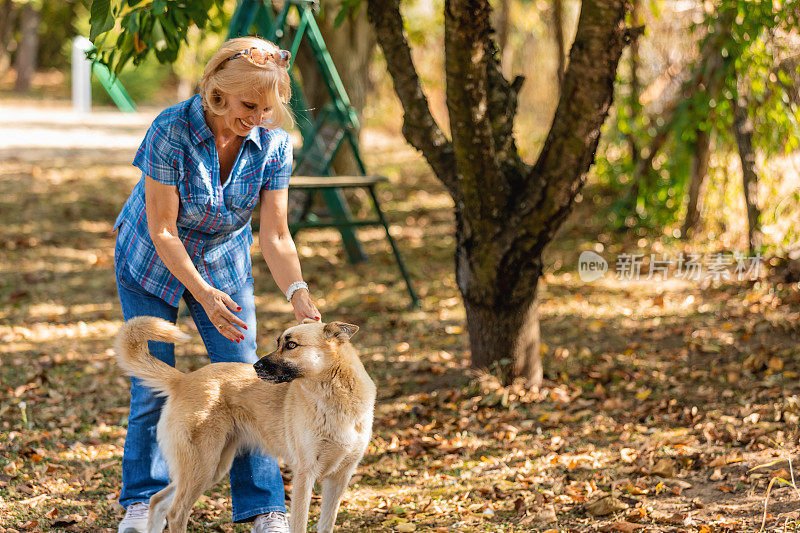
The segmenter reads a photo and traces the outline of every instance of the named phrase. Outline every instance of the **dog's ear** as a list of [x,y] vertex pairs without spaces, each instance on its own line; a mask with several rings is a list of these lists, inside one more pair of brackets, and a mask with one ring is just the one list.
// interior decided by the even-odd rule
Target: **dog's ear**
[[301,323],[302,324],[308,324],[317,323],[318,321],[308,317],[305,317]]
[[323,330],[323,338],[328,339],[336,338],[342,341],[348,340],[359,330],[358,326],[352,324],[341,322],[333,322],[326,324]]

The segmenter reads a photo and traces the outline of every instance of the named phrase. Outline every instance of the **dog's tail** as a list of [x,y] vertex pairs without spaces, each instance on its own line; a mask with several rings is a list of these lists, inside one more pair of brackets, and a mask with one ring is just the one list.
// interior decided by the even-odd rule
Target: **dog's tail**
[[180,377],[183,373],[156,358],[150,354],[147,343],[148,340],[170,343],[187,341],[190,337],[182,332],[177,326],[165,320],[149,316],[139,316],[126,321],[121,328],[116,338],[115,347],[118,362],[125,372],[140,379],[149,387],[165,394],[169,392],[170,384]]

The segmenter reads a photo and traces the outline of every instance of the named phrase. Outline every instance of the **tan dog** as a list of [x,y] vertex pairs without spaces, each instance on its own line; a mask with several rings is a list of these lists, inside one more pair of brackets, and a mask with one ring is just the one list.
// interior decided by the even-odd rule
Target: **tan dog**
[[115,346],[119,362],[124,369],[167,397],[157,428],[158,441],[169,468],[171,483],[150,499],[149,533],[159,533],[166,517],[170,533],[185,532],[191,507],[202,494],[228,472],[237,450],[250,448],[259,449],[285,460],[293,471],[293,488],[291,496],[291,528],[293,533],[305,532],[313,484],[319,479],[323,489],[318,531],[329,532],[333,529],[341,498],[354,470],[366,450],[371,433],[376,389],[349,341],[359,327],[341,322],[303,324],[289,328],[279,337],[277,349],[253,365],[244,363],[213,363],[190,373],[183,373],[153,357],[146,346],[148,340],[172,343],[189,339],[175,325],[155,317],[138,317],[125,322],[118,335]]

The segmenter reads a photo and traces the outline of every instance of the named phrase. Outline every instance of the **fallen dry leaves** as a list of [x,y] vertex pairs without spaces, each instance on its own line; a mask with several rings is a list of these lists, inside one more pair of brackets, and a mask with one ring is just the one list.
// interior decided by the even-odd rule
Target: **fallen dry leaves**
[[[379,388],[374,437],[343,503],[338,522],[341,531],[686,531],[712,533],[758,531],[767,485],[775,477],[784,478],[797,451],[800,392],[796,328],[800,315],[797,288],[764,284],[702,287],[690,284],[579,284],[568,268],[548,270],[540,298],[547,380],[539,391],[519,383],[503,386],[491,376],[470,371],[463,310],[452,271],[452,209],[446,195],[413,153],[392,147],[390,152],[367,151],[369,166],[389,175],[393,183],[380,193],[424,306],[412,311],[381,232],[360,232],[370,263],[348,266],[335,231],[302,232],[297,240],[305,272],[326,318],[352,321],[362,327],[355,341]],[[76,151],[33,162],[23,157],[0,162],[0,319],[0,531],[114,531],[119,518],[120,462],[125,434],[128,383],[114,363],[108,347],[121,319],[113,279],[113,219],[136,177],[128,151],[107,151],[100,163],[94,151]],[[291,321],[290,311],[255,255],[257,304],[264,347]],[[549,252],[550,264],[574,265],[573,256],[603,230],[586,201]],[[201,498],[191,516],[190,531],[250,531],[245,525],[231,525],[229,493],[224,483]],[[768,528],[797,524],[795,491],[776,485],[770,497]],[[196,333],[194,342],[178,349],[178,368],[191,369],[206,363]],[[785,460],[764,469],[749,469],[779,459]],[[312,520],[320,509],[314,500]]]

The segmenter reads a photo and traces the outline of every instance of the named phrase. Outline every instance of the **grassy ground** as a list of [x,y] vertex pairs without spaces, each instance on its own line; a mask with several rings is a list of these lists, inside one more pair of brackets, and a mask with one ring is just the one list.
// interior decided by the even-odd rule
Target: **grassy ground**
[[[790,479],[790,462],[797,451],[800,408],[800,367],[795,330],[800,311],[798,289],[764,282],[617,281],[610,272],[603,280],[583,284],[575,273],[579,251],[595,247],[611,262],[621,251],[680,253],[676,244],[644,241],[602,232],[603,193],[591,187],[550,251],[541,307],[547,382],[540,392],[502,386],[490,377],[470,372],[463,311],[453,274],[452,202],[416,154],[399,138],[367,132],[367,166],[391,178],[380,194],[424,305],[410,311],[406,292],[380,230],[360,232],[370,263],[349,265],[334,231],[308,231],[297,238],[304,270],[325,318],[350,321],[362,327],[354,341],[379,389],[373,441],[345,497],[338,521],[340,531],[757,531],[761,524],[770,479]],[[122,512],[118,504],[129,385],[113,361],[110,345],[121,320],[113,276],[113,220],[137,177],[129,144],[95,149],[75,143],[69,148],[13,147],[0,150],[0,477],[0,531],[115,531]],[[257,305],[263,349],[291,322],[290,309],[256,255]],[[231,525],[228,489],[223,483],[202,497],[191,516],[190,531],[249,531],[245,526]],[[778,482],[771,488],[766,529],[795,530],[798,519],[796,491]],[[187,371],[207,363],[200,340],[184,318],[180,324],[195,340],[178,348],[178,367]],[[66,123],[49,132],[74,138],[77,126]],[[123,126],[122,134],[141,135],[144,121]],[[111,138],[118,128],[99,125],[90,131]],[[753,466],[782,461],[752,472]],[[319,512],[314,500],[312,523]]]

